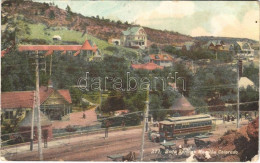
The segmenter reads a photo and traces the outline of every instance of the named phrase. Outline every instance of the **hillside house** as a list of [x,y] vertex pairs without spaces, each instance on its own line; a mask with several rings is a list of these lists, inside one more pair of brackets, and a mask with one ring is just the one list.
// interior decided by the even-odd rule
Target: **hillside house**
[[173,57],[167,54],[152,54],[150,55],[149,55],[145,57],[143,58],[145,59],[143,59],[145,63],[150,63],[152,62],[160,66],[166,67],[170,67],[173,66],[173,61],[174,61]]
[[182,48],[184,44],[180,43],[173,43],[172,46],[177,50],[182,50]]
[[132,26],[134,27],[129,27],[127,30],[122,32],[121,42],[123,46],[135,48],[141,48],[143,49],[147,47],[147,35],[143,27],[137,26]]
[[234,45],[234,49],[238,56],[242,58],[249,57],[254,57],[254,49],[252,49],[250,44],[247,42],[235,42]]
[[[51,120],[65,120],[68,114],[71,113],[71,104],[72,102],[69,90],[57,90],[51,87],[52,86],[44,87],[46,86],[41,86],[39,92],[40,90],[40,108],[43,113]],[[19,115],[22,119],[26,116],[33,107],[34,103],[34,91],[17,91],[13,92],[2,92],[1,99],[2,104],[1,109],[1,115],[4,120],[8,120],[14,118],[14,116],[18,111],[20,115]]]
[[221,40],[210,40],[212,41],[208,41],[204,46],[205,49],[219,51],[226,49],[224,48],[225,46],[224,42]]
[[195,46],[195,42],[189,41],[190,42],[185,42],[183,46],[182,45],[182,50],[185,51],[189,51],[193,50],[194,46]]

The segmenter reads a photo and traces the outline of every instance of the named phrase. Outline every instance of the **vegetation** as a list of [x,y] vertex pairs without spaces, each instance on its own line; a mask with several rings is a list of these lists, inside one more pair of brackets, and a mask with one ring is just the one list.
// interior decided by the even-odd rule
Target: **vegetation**
[[258,66],[252,63],[250,65],[246,66],[244,66],[243,75],[244,76],[248,77],[251,81],[252,80],[257,87],[259,86],[259,71]]
[[[195,107],[199,106],[203,106],[206,101],[207,105],[211,106],[209,110],[223,110],[224,108],[224,104],[227,103],[234,103],[236,100],[236,82],[237,84],[236,76],[236,72],[232,71],[232,67],[228,65],[226,66],[218,66],[218,63],[214,64],[212,62],[212,66],[210,66],[206,68],[200,68],[194,77],[194,81],[193,81],[189,96],[192,99],[191,102]],[[205,108],[201,108],[202,110],[200,111],[205,111]]]
[[[257,110],[258,110],[259,106],[255,101],[258,101],[259,99],[259,94],[258,90],[255,90],[257,89],[250,87],[245,88],[247,89],[242,88],[244,89],[240,90],[240,102],[243,103],[249,102],[248,104],[244,104],[240,106],[240,109],[244,111]],[[254,102],[255,103],[250,103],[250,102]]]

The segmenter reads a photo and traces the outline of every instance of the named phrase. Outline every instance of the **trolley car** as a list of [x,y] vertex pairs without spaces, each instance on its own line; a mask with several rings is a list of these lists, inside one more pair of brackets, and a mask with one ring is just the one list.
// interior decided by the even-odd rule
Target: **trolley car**
[[179,136],[188,136],[195,135],[193,136],[203,133],[208,133],[213,130],[215,129],[216,121],[216,119],[207,114],[201,114],[199,115],[183,116],[179,117],[175,117],[167,118],[166,120],[162,121],[159,122],[159,128],[160,140],[167,140],[178,137]]

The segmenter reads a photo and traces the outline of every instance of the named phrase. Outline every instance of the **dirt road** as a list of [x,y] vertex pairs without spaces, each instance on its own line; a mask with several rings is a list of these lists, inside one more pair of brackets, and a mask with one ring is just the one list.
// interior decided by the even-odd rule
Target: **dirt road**
[[[131,151],[136,153],[139,160],[140,158],[141,139],[142,129],[140,128],[136,128],[134,129],[128,129],[125,131],[122,130],[110,132],[108,137],[110,138],[104,139],[104,134],[100,133],[95,135],[84,135],[77,137],[71,138],[71,142],[67,139],[61,140],[65,142],[65,143],[47,148],[43,149],[44,160],[49,161],[57,161],[61,160],[68,161],[111,161],[107,156],[116,154],[125,155]],[[158,155],[152,153],[153,150],[160,149],[160,144],[149,141],[147,133],[145,138],[144,155],[144,161],[153,161]],[[21,161],[27,161],[38,160],[38,156],[37,147],[35,147],[35,151],[28,151],[19,153],[15,155],[6,156],[6,160]],[[214,131],[211,137],[212,141],[215,141],[229,129],[235,129],[236,123],[231,122],[224,124],[219,124],[216,131]],[[183,145],[183,140],[174,140],[177,145]],[[189,144],[194,144],[193,139],[189,139]],[[184,161],[183,159],[181,160],[171,159],[171,161]]]

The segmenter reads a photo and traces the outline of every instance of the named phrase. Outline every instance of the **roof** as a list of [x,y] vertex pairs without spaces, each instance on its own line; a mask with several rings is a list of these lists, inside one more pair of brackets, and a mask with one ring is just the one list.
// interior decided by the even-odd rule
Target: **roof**
[[[1,96],[2,108],[2,109],[21,108],[33,108],[34,91],[17,91],[13,92],[2,92]],[[48,98],[55,90],[52,88],[42,86],[39,90],[40,92],[40,104],[41,104],[47,100]],[[57,90],[57,91],[65,100],[66,101],[71,104],[72,102],[69,90]]]
[[[239,47],[241,50],[251,50],[252,49],[249,43],[247,42],[243,42],[237,41],[236,43]],[[245,48],[246,43],[248,46],[248,48]]]
[[139,28],[143,29],[143,28],[139,26],[135,26],[133,27],[129,27],[126,31],[122,31],[123,34],[126,35],[134,35],[141,29]]
[[176,111],[177,110],[181,110],[179,111],[186,110],[195,110],[195,109],[190,103],[183,95],[182,97],[181,97],[174,101],[174,104],[169,108],[171,109]]
[[64,90],[66,89],[62,90],[58,90],[59,94],[63,96],[65,100],[69,103],[73,103],[72,102],[69,90]]
[[9,108],[32,108],[33,104],[33,99],[34,95],[33,91],[17,91],[15,92],[2,92],[1,97],[1,107],[2,109]]
[[73,51],[86,50],[90,50],[96,52],[97,48],[98,49],[96,45],[92,46],[90,42],[90,40],[86,40],[83,45],[20,45],[18,49],[20,50],[18,51],[38,51],[36,50],[43,51]]
[[[222,40],[211,40],[209,41],[205,44],[202,46],[207,48],[212,44],[214,46],[219,46],[224,45],[224,44]],[[222,45],[222,43],[223,43],[223,44]]]
[[186,50],[190,50],[193,45],[194,47],[195,43],[196,42],[194,42],[188,41],[190,42],[185,42],[183,46],[187,47],[186,48]]
[[4,57],[7,52],[5,51],[7,50],[2,50],[1,53],[1,57]]
[[169,61],[173,61],[173,59],[170,55],[166,54],[152,54],[148,56],[151,58],[149,59],[154,60]]
[[241,77],[239,81],[239,87],[241,88],[245,88],[245,89],[249,86],[255,87],[253,86],[255,86],[253,82],[249,79],[246,77]]
[[86,40],[82,46],[80,50],[91,50],[96,51],[97,50],[97,46],[96,45],[92,45],[92,42],[90,40]]
[[[32,112],[31,110],[19,124],[20,127],[29,127],[31,126]],[[45,126],[53,124],[51,122],[46,115],[41,112],[40,114],[41,118],[41,126]],[[37,126],[38,119],[37,115],[38,117],[38,112],[37,108],[34,112],[34,126]]]
[[61,39],[61,36],[57,35],[54,35],[53,38]]
[[190,122],[205,121],[212,120],[216,120],[215,118],[210,116],[211,115],[205,114],[199,114],[199,115],[183,116],[179,117],[175,117],[169,118],[165,120],[160,122],[161,123],[170,125],[175,124],[181,124],[185,122],[186,123]]
[[173,121],[179,121],[183,120],[198,119],[204,118],[208,118],[211,116],[208,114],[200,114],[196,115],[191,115],[187,116],[175,117],[171,117],[166,120]]
[[142,64],[133,64],[130,66],[134,69],[140,69],[149,70],[162,69],[165,67],[161,66],[160,66],[152,62],[148,62],[150,63]]
[[223,41],[219,40],[212,40],[211,42],[214,46],[218,46],[223,45]]

